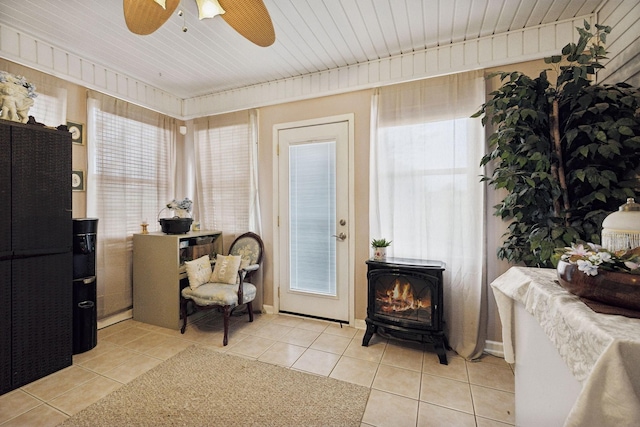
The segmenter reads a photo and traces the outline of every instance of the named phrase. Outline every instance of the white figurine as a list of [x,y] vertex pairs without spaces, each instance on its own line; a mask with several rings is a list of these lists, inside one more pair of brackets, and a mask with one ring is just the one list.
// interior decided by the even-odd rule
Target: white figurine
[[20,76],[16,76],[7,72],[0,71],[0,118],[7,120],[25,123],[28,121],[28,112],[30,108],[34,103],[34,99],[37,95],[34,91],[35,87]]

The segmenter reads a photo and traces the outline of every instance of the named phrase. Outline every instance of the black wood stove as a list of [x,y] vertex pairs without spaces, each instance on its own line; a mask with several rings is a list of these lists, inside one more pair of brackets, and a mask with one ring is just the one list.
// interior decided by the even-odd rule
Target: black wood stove
[[367,346],[373,334],[378,332],[378,327],[389,336],[433,344],[441,364],[447,364],[445,349],[448,345],[444,331],[443,308],[443,284],[442,275],[446,265],[439,261],[396,258],[388,258],[382,261],[368,259],[368,302],[366,323],[367,327],[362,345]]

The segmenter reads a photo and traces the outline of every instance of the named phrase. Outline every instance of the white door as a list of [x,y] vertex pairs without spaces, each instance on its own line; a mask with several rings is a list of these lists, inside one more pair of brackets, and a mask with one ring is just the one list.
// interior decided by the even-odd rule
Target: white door
[[348,241],[350,237],[349,210],[349,121],[282,129],[278,131],[279,154],[278,158],[280,269],[280,311],[349,322],[349,248]]

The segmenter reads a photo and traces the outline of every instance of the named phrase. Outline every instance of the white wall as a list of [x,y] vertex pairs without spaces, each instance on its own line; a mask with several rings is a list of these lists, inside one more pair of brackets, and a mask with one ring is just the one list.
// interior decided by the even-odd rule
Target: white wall
[[598,12],[598,21],[602,24],[612,26],[612,33],[608,35],[606,47],[609,53],[609,58],[605,63],[606,68],[598,73],[598,83],[611,84],[619,82],[625,82],[635,87],[640,87],[640,1],[634,0],[608,0]]

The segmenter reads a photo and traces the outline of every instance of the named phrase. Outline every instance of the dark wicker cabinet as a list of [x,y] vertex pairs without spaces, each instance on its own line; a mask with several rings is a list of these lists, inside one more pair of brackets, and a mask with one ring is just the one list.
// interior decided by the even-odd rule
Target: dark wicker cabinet
[[69,132],[0,120],[0,205],[6,209],[0,220],[0,395],[71,365],[72,360],[72,262],[71,163],[71,136]]

